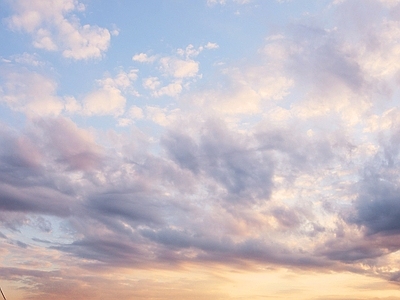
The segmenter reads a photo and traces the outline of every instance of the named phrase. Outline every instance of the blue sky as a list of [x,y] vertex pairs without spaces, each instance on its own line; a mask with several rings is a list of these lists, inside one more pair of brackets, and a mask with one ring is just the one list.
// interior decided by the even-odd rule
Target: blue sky
[[0,144],[0,286],[9,299],[266,299],[399,299],[400,149],[399,71],[400,67],[400,0],[335,0],[313,1],[292,0],[101,1],[79,0],[2,0],[0,4]]

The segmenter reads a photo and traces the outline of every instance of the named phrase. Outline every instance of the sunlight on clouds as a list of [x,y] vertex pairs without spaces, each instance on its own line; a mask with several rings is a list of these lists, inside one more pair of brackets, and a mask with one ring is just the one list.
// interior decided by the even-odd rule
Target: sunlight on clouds
[[85,6],[83,4],[73,0],[51,1],[33,0],[28,2],[19,0],[12,4],[16,14],[7,19],[10,29],[24,31],[32,35],[34,47],[51,51],[61,51],[64,57],[76,59],[101,58],[104,52],[108,49],[110,40],[110,32],[106,29],[97,26],[85,25],[81,26],[77,17],[67,17],[71,12],[76,11],[81,12],[85,10]]
[[63,109],[64,105],[62,99],[57,96],[57,85],[55,81],[40,74],[35,72],[31,72],[24,69],[20,70],[15,69],[5,73],[1,74],[5,81],[3,88],[1,100],[14,110],[23,112],[29,115],[35,116],[50,115],[58,115]]
[[176,78],[179,78],[192,77],[197,75],[199,68],[199,63],[195,61],[190,59],[186,60],[183,60],[171,57],[164,57],[160,59],[161,68],[162,72],[163,72]]
[[162,126],[166,126],[173,122],[179,113],[179,109],[177,109],[170,111],[169,110],[154,106],[147,106],[145,110],[146,114],[146,118],[151,120],[157,124]]
[[156,57],[157,56],[148,56],[148,55],[144,53],[141,53],[134,55],[132,58],[133,61],[135,61],[143,63],[150,63],[155,61]]
[[168,5],[156,3],[63,0],[29,1],[15,0],[5,2],[2,33],[7,41],[0,49],[0,217],[1,263],[0,278],[8,296],[17,299],[221,299],[355,299],[399,299],[400,171],[399,53],[400,35],[398,17],[400,5],[399,0],[309,1],[211,0],[188,4],[181,1]]
[[172,97],[174,97],[180,94],[182,90],[182,86],[179,82],[175,82],[161,88],[152,94],[156,96],[157,97],[159,97],[164,95]]
[[94,91],[85,96],[83,100],[83,113],[87,115],[109,115],[118,116],[122,115],[125,111],[126,98],[123,94],[123,92],[129,93],[134,95],[138,95],[136,91],[132,88],[132,84],[137,78],[137,70],[132,70],[128,73],[122,71],[114,78],[108,77],[97,81],[101,88]]
[[158,77],[148,77],[143,80],[143,86],[147,89],[153,90],[157,89],[160,84]]

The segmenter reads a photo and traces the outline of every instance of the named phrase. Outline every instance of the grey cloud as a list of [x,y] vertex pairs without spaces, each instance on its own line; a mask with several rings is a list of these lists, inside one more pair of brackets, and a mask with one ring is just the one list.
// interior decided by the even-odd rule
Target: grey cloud
[[199,163],[198,161],[200,152],[197,143],[189,136],[179,132],[171,131],[163,138],[162,143],[166,148],[169,154],[175,162],[176,161],[182,168],[186,168],[197,174],[199,171]]
[[288,209],[284,207],[277,207],[272,210],[272,213],[275,218],[282,226],[290,228],[291,227],[297,227],[300,223],[301,221],[299,216],[296,212],[296,211],[292,209]]
[[112,237],[104,237],[100,238],[92,237],[87,237],[83,239],[75,241],[72,244],[59,246],[53,246],[52,248],[65,252],[75,254],[73,255],[81,258],[98,261],[104,263],[114,266],[126,267],[134,265],[138,265],[147,262],[144,259],[146,252],[139,247],[130,242],[125,238],[122,239],[116,236]]
[[320,134],[316,133],[312,136],[308,136],[303,128],[292,126],[286,129],[272,128],[265,129],[263,128],[258,129],[255,135],[260,151],[276,151],[282,155],[281,163],[285,163],[285,176],[295,176],[300,173],[312,173],[314,170],[321,169],[335,162],[339,162],[343,164],[347,163],[345,158],[347,154],[351,153],[356,147],[344,134],[340,134],[336,132]]
[[71,213],[71,209],[75,202],[75,199],[56,190],[44,187],[21,188],[17,188],[7,184],[0,184],[0,209],[9,211],[41,213],[48,214],[53,214],[59,216],[67,216]]
[[32,242],[33,241],[45,244],[51,244],[51,242],[50,241],[36,238],[32,238]]
[[55,275],[59,273],[57,272],[50,272],[35,270],[30,270],[19,268],[0,267],[0,278],[5,279],[7,279],[15,277],[21,277],[25,276],[41,278],[45,278],[47,277],[51,274]]
[[20,241],[15,241],[15,243],[17,246],[25,249],[29,247],[29,245]]
[[[270,243],[262,239],[254,239],[256,238],[245,239],[240,242],[234,242],[229,236],[221,237],[213,237],[211,232],[208,236],[198,235],[194,233],[187,232],[186,230],[164,229],[158,231],[144,230],[140,233],[145,237],[159,244],[159,246],[166,247],[170,250],[175,251],[175,259],[182,261],[186,260],[204,262],[227,262],[239,264],[245,261],[254,262],[272,265],[283,265],[295,267],[319,267],[326,266],[328,262],[314,256],[310,253],[303,253],[295,249],[290,249],[278,243]],[[190,248],[194,250],[187,258],[184,253],[178,255],[182,250]],[[160,253],[165,253],[163,249]]]
[[331,260],[336,261],[340,261],[346,263],[353,263],[359,261],[365,261],[378,258],[388,253],[384,248],[374,245],[374,240],[352,240],[351,237],[346,237],[338,238],[328,240],[322,247],[318,247],[315,252],[316,254],[324,256]]
[[198,134],[197,142],[186,133],[172,130],[164,137],[163,144],[172,159],[176,162],[183,168],[189,169],[197,175],[209,177],[213,179],[227,190],[227,194],[226,199],[239,202],[244,199],[249,202],[259,199],[268,199],[272,191],[273,162],[270,158],[262,153],[258,153],[248,146],[248,137],[229,130],[222,121],[214,120],[207,120]]
[[87,207],[91,212],[92,215],[100,217],[120,217],[130,222],[138,224],[158,224],[163,222],[159,212],[163,211],[163,205],[155,200],[147,196],[134,193],[129,194],[111,193],[106,194],[100,194],[91,196],[87,203]]
[[349,221],[365,227],[368,234],[400,234],[400,187],[398,182],[400,177],[398,169],[400,162],[399,154],[400,150],[399,144],[400,138],[400,131],[396,127],[393,131],[386,136],[382,134],[380,141],[381,147],[379,152],[365,165],[361,180],[359,184],[359,194],[355,204],[355,213],[349,217]]
[[398,186],[379,177],[373,177],[364,181],[361,188],[362,190],[356,203],[357,215],[351,219],[354,223],[365,226],[369,234],[383,233],[384,234],[400,234],[400,190]]
[[288,55],[282,63],[287,73],[294,77],[298,83],[312,91],[324,94],[336,92],[338,86],[343,85],[355,92],[362,92],[363,88],[366,87],[367,81],[353,51],[345,47],[346,43],[344,38],[345,34],[340,31],[325,29],[322,24],[317,24],[311,20],[292,24],[286,32],[288,38],[279,42],[282,47],[287,51]]
[[51,222],[40,216],[34,218],[31,223],[32,226],[37,228],[43,232],[44,232],[48,233],[52,231],[52,226]]
[[44,119],[37,120],[37,125],[41,130],[43,141],[46,143],[47,149],[54,153],[56,161],[67,165],[73,170],[83,170],[87,171],[99,167],[102,159],[101,148],[95,143],[93,135],[88,131],[79,128],[71,120],[61,117],[53,119],[52,118]]
[[233,243],[230,238],[227,237],[220,239],[213,238],[212,235],[208,236],[203,236],[196,233],[192,233],[185,231],[181,231],[173,229],[166,228],[157,231],[147,230],[142,230],[141,234],[145,237],[160,244],[177,249],[194,247],[204,251],[228,252],[233,245]]

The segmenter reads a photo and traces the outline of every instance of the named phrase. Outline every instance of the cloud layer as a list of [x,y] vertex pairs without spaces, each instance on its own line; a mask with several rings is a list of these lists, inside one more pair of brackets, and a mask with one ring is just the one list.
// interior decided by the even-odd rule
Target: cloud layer
[[[233,299],[238,295],[250,299],[260,299],[268,294],[261,283],[255,287],[257,292],[241,290],[238,286],[256,284],[272,274],[270,290],[273,299],[327,299],[382,299],[398,299],[400,234],[399,164],[400,160],[400,113],[398,107],[400,30],[398,20],[400,1],[328,1],[307,14],[297,12],[296,18],[266,34],[245,58],[230,57],[217,37],[168,47],[161,51],[141,49],[130,52],[124,66],[122,55],[117,56],[118,66],[113,69],[103,60],[112,40],[110,30],[94,25],[80,25],[87,7],[78,1],[10,1],[11,14],[4,19],[7,29],[28,34],[34,48],[57,53],[57,61],[43,58],[46,52],[17,54],[2,58],[0,76],[0,103],[4,109],[0,121],[0,199],[1,281],[20,286],[13,298],[48,299],[99,299],[116,294],[122,299]],[[88,85],[76,85],[79,92],[68,92],[59,59],[66,64],[99,64],[98,72]],[[267,8],[265,3],[254,1],[203,1],[203,9],[209,14],[237,7],[248,13]],[[279,283],[289,285],[289,277],[302,284],[298,293],[280,288]],[[307,283],[321,279],[328,280],[313,290]],[[290,8],[295,4],[289,1],[277,1],[276,6]],[[326,294],[338,284],[344,292]],[[92,73],[79,65],[85,76]],[[361,278],[372,285],[360,286]],[[113,286],[112,292],[103,286]]]

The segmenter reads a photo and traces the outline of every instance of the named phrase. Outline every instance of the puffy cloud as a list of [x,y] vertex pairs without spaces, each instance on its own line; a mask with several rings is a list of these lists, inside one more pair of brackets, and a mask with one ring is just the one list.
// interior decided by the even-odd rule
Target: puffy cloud
[[160,84],[160,82],[158,78],[156,77],[148,77],[143,80],[143,87],[147,88],[145,89],[155,90]]
[[133,106],[129,109],[128,114],[129,116],[135,119],[139,119],[143,118],[143,112],[142,108],[135,106]]
[[135,54],[132,58],[133,61],[135,61],[143,63],[151,63],[155,61],[156,57],[157,56],[148,56],[147,54],[143,53],[138,53],[140,54]]
[[204,47],[204,48],[209,49],[215,49],[219,48],[219,45],[216,43],[208,42]]
[[159,97],[164,95],[172,97],[174,97],[180,94],[182,90],[182,86],[179,82],[175,82],[175,83],[168,84],[167,86],[162,87],[155,92],[154,93],[155,96]]
[[106,86],[98,90],[94,91],[87,95],[84,99],[84,113],[88,115],[111,115],[118,116],[124,113],[125,107],[126,99],[121,93],[120,89],[110,86]]
[[161,71],[176,78],[183,78],[192,77],[196,76],[199,70],[199,63],[195,61],[190,59],[184,60],[172,57],[164,57],[160,59]]
[[11,68],[5,67],[9,71],[2,72],[3,82],[0,92],[2,102],[7,104],[12,109],[23,112],[28,115],[34,116],[53,115],[58,115],[64,108],[63,99],[57,96],[57,84],[54,80],[36,72],[25,69]]
[[161,108],[156,106],[147,106],[146,109],[146,118],[150,120],[151,120],[157,124],[162,126],[166,126],[172,123],[176,118],[178,114],[179,110],[180,109],[176,109],[171,111],[165,108]]
[[67,58],[79,59],[100,58],[109,46],[111,34],[107,29],[86,24],[82,26],[76,16],[70,14],[75,11],[85,11],[85,6],[77,1],[73,0],[51,1],[45,1],[35,0],[28,3],[24,1],[13,1],[12,6],[16,13],[7,20],[7,24],[11,29],[26,32],[32,36],[33,40],[33,46],[40,49],[44,49],[50,51],[61,51],[63,56]]
[[251,201],[268,199],[272,191],[272,177],[274,165],[268,156],[253,150],[246,147],[247,141],[246,136],[242,136],[231,132],[220,122],[211,120],[205,123],[197,142],[189,136],[178,132],[170,132],[163,141],[170,155],[181,167],[189,169],[196,174],[204,172],[214,180],[220,184],[222,188],[222,194],[227,193],[223,197],[232,201]]
[[136,95],[138,95],[136,91],[132,88],[132,82],[137,79],[137,70],[132,70],[128,73],[121,71],[115,78],[107,77],[98,81],[100,88],[86,95],[83,100],[83,113],[87,115],[106,115],[121,116],[125,111],[126,99],[124,95],[126,93],[130,93]]
[[262,112],[264,103],[273,100],[280,100],[289,95],[294,82],[292,79],[286,77],[282,74],[282,76],[269,74],[271,72],[265,67],[249,67],[240,69],[235,67],[223,69],[221,72],[223,77],[222,83],[216,86],[220,88],[213,87],[206,91],[194,96],[192,101],[196,104],[202,106],[207,110],[212,109],[220,113],[230,115],[241,115],[256,114]]

